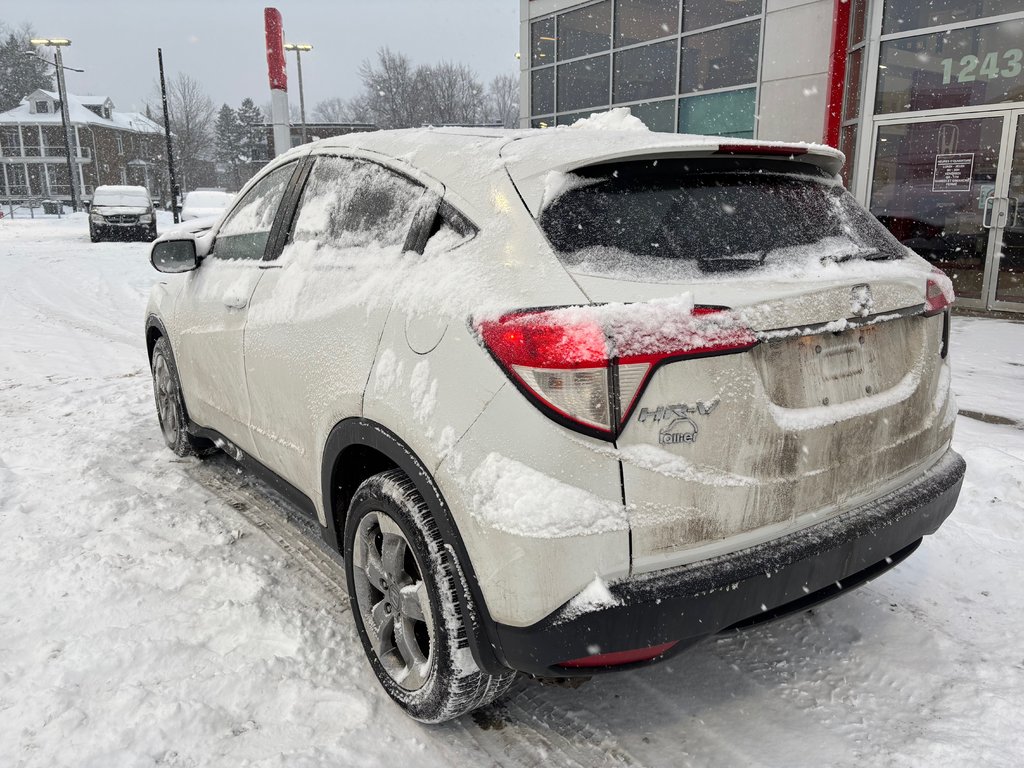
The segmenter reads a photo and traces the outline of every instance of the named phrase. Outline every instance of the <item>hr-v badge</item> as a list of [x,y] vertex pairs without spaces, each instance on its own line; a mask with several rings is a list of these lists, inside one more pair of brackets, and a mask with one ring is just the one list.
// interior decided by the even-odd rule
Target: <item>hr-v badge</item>
[[644,407],[639,410],[638,421],[644,423],[664,424],[659,432],[658,443],[665,445],[695,443],[699,432],[696,416],[709,416],[721,401],[717,397],[709,402],[699,401],[693,404],[683,403],[657,407],[653,409]]

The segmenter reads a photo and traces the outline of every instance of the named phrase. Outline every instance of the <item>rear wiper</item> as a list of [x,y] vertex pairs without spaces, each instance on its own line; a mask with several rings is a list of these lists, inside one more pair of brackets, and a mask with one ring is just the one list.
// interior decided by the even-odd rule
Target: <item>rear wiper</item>
[[837,254],[831,254],[823,255],[820,260],[823,264],[827,262],[840,263],[853,259],[859,259],[871,261],[882,260],[887,260],[891,257],[875,248],[862,248],[854,251]]
[[757,252],[750,252],[733,256],[702,257],[698,255],[697,264],[703,272],[729,272],[755,268],[764,264],[768,249]]

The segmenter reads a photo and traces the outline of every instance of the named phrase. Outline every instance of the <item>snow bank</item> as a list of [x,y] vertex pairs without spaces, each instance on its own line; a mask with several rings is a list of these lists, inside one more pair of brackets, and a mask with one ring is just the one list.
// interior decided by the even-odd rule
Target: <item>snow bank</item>
[[469,480],[472,496],[472,514],[482,524],[514,535],[543,538],[556,538],[623,530],[627,528],[625,508],[620,504],[597,497],[584,490],[543,474],[519,462],[492,452],[473,472]]

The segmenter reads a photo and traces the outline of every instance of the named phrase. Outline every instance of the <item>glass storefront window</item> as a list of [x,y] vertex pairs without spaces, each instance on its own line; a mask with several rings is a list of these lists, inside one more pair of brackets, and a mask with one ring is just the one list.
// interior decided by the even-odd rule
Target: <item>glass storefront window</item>
[[1024,115],[1020,115],[1016,120],[1014,140],[1011,150],[1006,222],[999,245],[1000,258],[996,281],[995,297],[997,301],[1024,303],[1024,211],[1020,208],[1024,200]]
[[761,21],[753,22],[731,26],[682,38],[682,51],[680,69],[680,93],[715,89],[755,82],[758,74],[758,58]]
[[882,42],[876,103],[876,114],[929,109],[943,109],[1024,100],[1024,19]]
[[987,17],[1024,11],[1024,0],[885,0],[883,14],[883,34],[887,34],[958,23]]
[[605,55],[585,59],[558,66],[557,81],[558,87],[557,112],[572,111],[595,107],[602,107],[608,104],[609,96],[610,74],[609,68],[610,56]]
[[683,0],[682,31],[687,32],[758,15],[762,13],[762,0],[711,0]]
[[672,133],[675,129],[675,99],[659,101],[630,106],[631,113],[642,121],[651,131]]
[[614,59],[613,90],[613,103],[618,103],[671,95],[675,92],[676,52],[677,48],[674,40],[616,52]]
[[630,45],[675,34],[678,30],[679,0],[617,0],[615,7],[615,43],[617,47]]
[[536,115],[554,112],[554,66],[548,68],[531,71],[531,114]]
[[546,128],[555,126],[555,121],[554,117],[548,116],[549,117],[537,118],[533,118],[531,121],[531,128]]
[[845,79],[845,99],[843,115],[845,119],[852,119],[860,116],[862,72],[862,63],[864,52],[863,47],[848,54]]
[[852,4],[850,11],[850,20],[848,46],[852,47],[863,41],[865,37],[866,25],[866,0],[849,0]]
[[[957,294],[967,298],[981,298],[989,231],[983,225],[986,198],[993,194],[1001,145],[1003,120],[1000,116],[879,126],[870,203],[870,209],[898,240],[946,272],[952,280]],[[956,168],[953,184],[943,170]]]
[[841,176],[844,186],[850,189],[850,181],[852,177],[857,143],[858,129],[856,124],[841,127],[839,149],[845,154],[845,162],[841,172]]
[[560,61],[609,50],[611,37],[611,0],[605,1],[563,14],[558,16],[558,57]]
[[682,98],[679,102],[679,132],[725,136],[737,138],[753,138],[756,91],[755,87],[739,90]]
[[554,18],[550,17],[533,23],[531,27],[531,65],[536,66],[555,63],[555,31]]

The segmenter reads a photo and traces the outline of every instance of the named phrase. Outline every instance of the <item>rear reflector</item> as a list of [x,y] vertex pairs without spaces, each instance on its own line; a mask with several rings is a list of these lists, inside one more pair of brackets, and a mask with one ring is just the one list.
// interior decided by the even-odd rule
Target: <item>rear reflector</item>
[[574,307],[521,311],[476,324],[484,344],[509,377],[548,416],[570,428],[605,439],[614,439],[630,414],[654,370],[664,362],[691,357],[723,354],[747,350],[758,343],[753,331],[739,323],[729,309],[718,307],[695,307],[688,311],[667,316],[659,309],[639,304],[609,313],[598,307]]
[[679,641],[674,641],[640,649],[593,655],[563,662],[557,666],[568,668],[587,668],[612,667],[652,660],[664,654],[676,645]]
[[926,285],[925,308],[924,315],[929,316],[938,314],[950,307],[955,300],[955,295],[949,278],[938,269],[934,269],[935,278],[928,278]]

